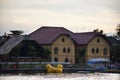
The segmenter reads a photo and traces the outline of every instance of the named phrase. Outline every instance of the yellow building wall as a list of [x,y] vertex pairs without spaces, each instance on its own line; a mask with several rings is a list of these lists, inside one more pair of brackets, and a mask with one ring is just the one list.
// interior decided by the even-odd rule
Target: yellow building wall
[[[51,46],[52,51],[51,49],[52,53],[51,57],[52,55],[52,59],[53,61],[56,56],[58,58],[58,62],[65,62],[65,58],[69,58],[68,59],[70,63],[74,63],[75,61],[75,54],[74,56],[75,50],[74,43],[70,38],[68,35],[60,35],[53,43]],[[58,49],[58,54],[55,54],[54,52],[54,48],[57,47]],[[66,48],[66,53],[63,52],[63,48]],[[67,49],[70,48],[70,53],[67,52]],[[64,38],[64,42],[62,41]]]
[[[102,37],[96,36],[98,37],[96,37],[90,41],[88,45],[87,46],[87,56],[86,61],[93,58],[109,58],[109,51],[110,53],[109,43]],[[104,48],[108,49],[107,50],[106,52],[107,54],[108,55],[104,55]],[[99,49],[99,53],[96,53],[96,49],[98,48]],[[94,53],[92,52],[92,48],[94,48]],[[99,38],[99,42],[97,42],[98,40]]]
[[[84,62],[82,63],[84,63],[90,59],[95,58],[109,58],[110,49],[110,45],[109,44],[103,37],[97,36],[91,40],[88,44],[89,45],[83,46],[81,46],[75,47],[75,44],[72,39],[71,41],[70,38],[68,35],[61,35],[50,45],[42,45],[42,47],[48,49],[53,53],[51,55],[52,59],[53,62],[55,57],[58,58],[58,62],[65,62],[65,58],[68,58],[70,63],[73,63],[74,65],[75,61],[75,54],[76,56],[75,52],[78,53],[77,51],[74,51],[80,49],[81,50],[82,48],[86,48],[85,54],[82,59],[82,57],[79,57],[80,63]],[[59,51],[58,50],[58,54],[55,54],[54,52],[54,48],[57,47]],[[107,53],[109,54],[105,55],[103,54],[104,52],[104,50],[102,49],[107,48]],[[63,48],[66,48],[66,53],[63,52]],[[99,53],[96,53],[96,49],[97,48],[99,49]],[[93,52],[92,54],[92,48],[94,48],[95,50],[94,54]],[[70,48],[70,53],[67,52],[67,49]],[[62,40],[64,37],[64,43]],[[99,42],[96,41],[99,39]],[[77,48],[79,49],[75,49],[76,48]]]

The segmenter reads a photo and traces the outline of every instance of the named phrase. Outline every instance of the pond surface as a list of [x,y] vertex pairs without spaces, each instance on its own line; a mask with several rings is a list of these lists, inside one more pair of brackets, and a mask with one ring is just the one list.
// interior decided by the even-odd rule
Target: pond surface
[[4,74],[0,75],[0,80],[120,80],[120,74],[110,73],[86,73],[88,74],[80,73],[70,73],[56,74],[51,74],[39,73],[32,75],[28,75],[24,74],[26,75],[19,73],[18,75],[6,74]]

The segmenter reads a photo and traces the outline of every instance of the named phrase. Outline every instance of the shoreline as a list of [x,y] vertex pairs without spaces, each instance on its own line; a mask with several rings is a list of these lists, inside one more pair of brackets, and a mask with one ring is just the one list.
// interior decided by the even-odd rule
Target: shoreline
[[[39,73],[47,73],[47,70],[44,68],[17,68],[19,69],[15,68],[17,69],[4,69],[0,70],[0,74],[14,73],[12,74],[16,73],[15,74],[19,73],[17,74],[22,73],[30,74]],[[107,73],[120,73],[120,70],[103,70],[105,71],[101,70],[88,69],[76,68],[63,68],[63,73],[92,73],[96,72]]]

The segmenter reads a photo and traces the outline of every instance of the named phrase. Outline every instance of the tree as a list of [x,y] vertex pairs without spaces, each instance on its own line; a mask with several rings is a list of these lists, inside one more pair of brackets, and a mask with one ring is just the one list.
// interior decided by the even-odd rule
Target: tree
[[103,34],[103,30],[95,29],[92,31],[94,32]]
[[116,28],[116,37],[120,42],[120,24],[118,24],[118,26]]
[[111,46],[110,57],[112,62],[119,62],[120,64],[120,54],[119,56],[120,50],[120,45],[115,45],[117,46]]
[[37,57],[37,53],[38,53],[35,47],[34,46],[29,44],[28,47],[28,48],[27,52],[28,56],[33,57]]
[[116,28],[116,34],[112,37],[116,38],[117,43],[118,42],[116,45],[112,45],[110,51],[110,57],[112,62],[119,62],[120,64],[120,54],[119,56],[120,50],[120,24],[118,24],[118,26]]
[[87,61],[85,61],[86,57],[86,51],[87,51],[86,47],[81,47],[77,49],[77,52],[75,56],[76,57],[75,60],[77,64],[81,63],[79,64],[83,64]]
[[22,35],[20,34],[25,33],[21,30],[11,30],[9,31],[13,34],[10,35]]
[[43,52],[42,58],[48,61],[51,61],[51,51],[48,49],[44,49],[44,54]]

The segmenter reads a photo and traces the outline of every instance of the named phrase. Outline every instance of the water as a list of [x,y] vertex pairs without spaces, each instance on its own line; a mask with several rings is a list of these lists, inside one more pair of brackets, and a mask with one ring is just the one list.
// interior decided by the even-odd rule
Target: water
[[71,73],[57,74],[48,74],[40,73],[42,74],[37,73],[39,74],[29,75],[20,74],[18,75],[14,75],[8,74],[6,75],[2,74],[4,75],[0,75],[0,80],[120,80],[120,74],[110,73],[90,73],[86,74],[76,73]]

